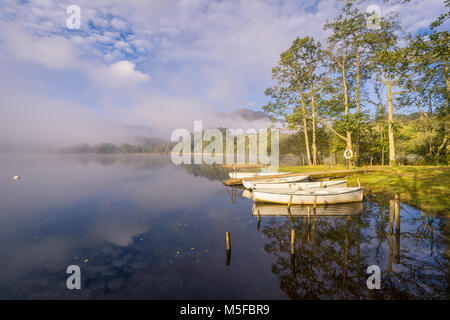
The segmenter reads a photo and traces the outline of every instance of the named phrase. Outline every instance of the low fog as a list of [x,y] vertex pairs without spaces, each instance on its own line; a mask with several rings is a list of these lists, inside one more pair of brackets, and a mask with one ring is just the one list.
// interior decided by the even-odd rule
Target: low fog
[[192,132],[194,120],[202,120],[204,129],[209,127],[242,128],[264,128],[271,124],[270,119],[248,109],[242,109],[231,112],[214,112],[195,104],[195,101],[185,101],[181,104],[175,99],[165,99],[161,97],[150,97],[136,105],[125,108],[117,107],[106,110],[90,109],[81,106],[67,99],[57,98],[50,98],[42,95],[16,91],[14,88],[8,88],[6,84],[0,88],[0,94],[2,98],[2,106],[0,110],[0,149],[4,150],[25,149],[35,149],[53,147],[61,147],[84,143],[95,144],[104,142],[121,143],[136,143],[140,137],[158,138],[169,142],[171,132],[178,128],[185,128]]

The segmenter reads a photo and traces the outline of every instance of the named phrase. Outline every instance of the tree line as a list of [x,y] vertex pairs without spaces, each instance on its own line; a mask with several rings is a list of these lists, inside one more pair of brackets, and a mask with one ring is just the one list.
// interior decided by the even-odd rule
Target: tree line
[[[264,91],[270,100],[262,109],[268,114],[284,121],[292,128],[299,129],[297,148],[308,165],[321,164],[324,155],[350,149],[353,153],[352,159],[357,166],[374,161],[394,166],[408,157],[416,156],[426,163],[449,163],[449,101],[450,91],[449,58],[449,32],[438,30],[449,17],[449,12],[443,14],[424,32],[413,35],[403,32],[396,15],[392,13],[377,17],[378,21],[368,21],[372,16],[362,10],[355,1],[346,1],[339,15],[322,27],[330,34],[326,40],[321,42],[311,37],[296,38],[288,49],[281,53],[278,63],[272,70],[273,86]],[[444,10],[448,11],[450,0],[444,0]]]
[[171,152],[173,144],[158,144],[144,145],[130,144],[126,143],[119,145],[112,143],[103,143],[92,145],[86,143],[82,144],[60,148],[55,151],[62,153],[154,153],[167,154]]

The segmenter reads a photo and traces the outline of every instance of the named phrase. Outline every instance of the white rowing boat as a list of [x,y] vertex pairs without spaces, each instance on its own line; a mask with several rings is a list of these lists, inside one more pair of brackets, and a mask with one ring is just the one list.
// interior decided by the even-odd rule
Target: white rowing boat
[[307,189],[290,192],[280,192],[280,190],[272,189],[266,189],[261,191],[253,190],[253,199],[257,201],[285,204],[330,204],[354,202],[361,202],[363,199],[363,189],[358,187],[352,187],[350,188],[329,188]]
[[[302,205],[292,205],[289,209],[289,211],[287,206],[282,204],[265,203],[261,202],[256,202],[252,208],[252,212],[253,216],[270,216],[274,217],[279,216],[289,216],[289,212],[292,216],[308,216],[308,206]],[[363,204],[360,202],[355,202],[351,203],[329,204],[317,206],[315,209],[310,207],[310,215],[325,216],[348,216],[361,215],[363,212]]]
[[229,177],[233,179],[242,179],[254,177],[265,176],[275,175],[284,174],[289,174],[292,172],[229,172]]
[[255,185],[260,184],[275,185],[274,189],[276,184],[287,184],[291,183],[304,182],[309,180],[309,176],[307,175],[300,175],[298,176],[273,178],[261,179],[257,181],[253,181],[245,180],[245,178],[242,182],[245,188],[250,189],[252,189]]
[[285,191],[287,192],[305,189],[318,188],[343,188],[347,187],[347,180],[338,180],[318,182],[282,182],[276,183],[278,182],[270,183],[256,181],[254,182],[244,181],[243,182],[245,187],[249,187],[249,189],[258,190],[265,190],[267,189]]

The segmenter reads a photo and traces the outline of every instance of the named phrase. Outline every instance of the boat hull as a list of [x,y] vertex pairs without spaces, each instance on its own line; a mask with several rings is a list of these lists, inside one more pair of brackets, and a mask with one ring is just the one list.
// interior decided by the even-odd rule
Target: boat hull
[[257,201],[286,204],[335,204],[340,203],[361,202],[363,199],[363,188],[321,188],[319,189],[313,189],[280,193],[282,192],[253,191],[253,199]]
[[303,189],[318,188],[347,188],[347,180],[334,180],[336,181],[312,182],[305,182],[283,183],[266,183],[254,182],[250,187],[254,190],[280,190],[280,192],[286,191],[287,192],[299,190]]
[[260,173],[254,172],[229,172],[229,177],[232,179],[242,179],[255,177],[266,176],[284,174],[289,174],[292,172],[258,172]]
[[298,182],[304,182],[309,180],[309,176],[307,175],[301,175],[303,176],[284,177],[274,178],[260,179],[257,181],[253,181],[243,180],[242,182],[244,186],[248,189],[252,189],[255,185],[262,184],[266,185],[267,184],[275,185],[280,184],[280,185],[284,184],[288,184],[290,183],[294,184]]

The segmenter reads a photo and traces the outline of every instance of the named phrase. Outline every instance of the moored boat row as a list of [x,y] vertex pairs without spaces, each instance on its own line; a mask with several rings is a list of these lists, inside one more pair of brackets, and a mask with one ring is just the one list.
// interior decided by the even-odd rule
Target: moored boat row
[[281,192],[278,190],[272,190],[268,189],[261,191],[253,190],[253,199],[257,201],[285,204],[333,204],[342,203],[359,202],[363,200],[363,188],[354,187],[352,188],[316,188],[293,191],[285,191]]
[[301,205],[304,204],[323,205],[332,204],[361,202],[363,199],[363,189],[360,187],[347,187],[347,180],[335,180],[312,182],[308,181],[310,176],[300,174],[295,176],[283,177],[278,176],[274,177],[268,177],[265,179],[243,179],[242,184],[248,189],[243,193],[243,197],[250,198],[258,202],[263,202],[292,205],[297,204]]
[[295,184],[299,182],[304,182],[309,180],[309,176],[305,175],[298,175],[300,176],[289,177],[273,178],[261,179],[256,181],[246,180],[244,179],[242,182],[245,188],[250,189],[256,188],[256,187],[260,188],[266,186],[271,186],[271,188],[276,188],[277,185],[284,187],[288,184]]
[[258,183],[252,182],[249,183],[244,180],[244,185],[247,189],[258,190],[264,190],[268,189],[272,190],[289,191],[293,191],[305,189],[318,188],[343,188],[347,187],[347,180],[338,180],[315,182],[280,182],[276,183],[256,182]]

